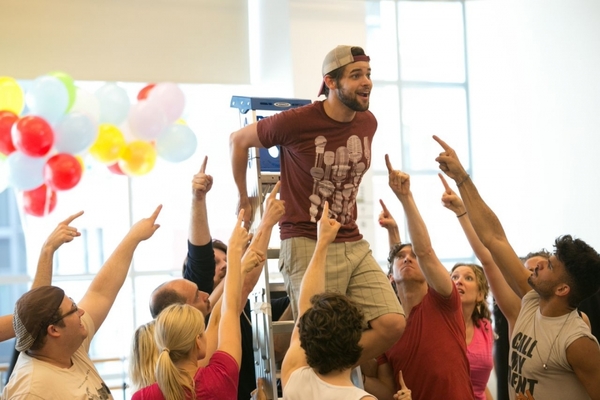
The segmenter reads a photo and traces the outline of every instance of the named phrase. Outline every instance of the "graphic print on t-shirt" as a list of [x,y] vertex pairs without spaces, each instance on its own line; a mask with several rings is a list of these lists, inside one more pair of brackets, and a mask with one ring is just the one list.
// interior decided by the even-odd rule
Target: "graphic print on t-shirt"
[[537,345],[537,341],[519,331],[514,337],[511,344],[509,383],[515,390],[517,394],[525,394],[527,390],[533,396],[538,380],[526,377],[523,372],[523,367],[526,362],[532,360],[533,352]]
[[[309,211],[311,222],[316,222],[319,211],[325,201],[330,201],[330,217],[336,219],[342,224],[352,222],[352,211],[356,202],[359,183],[365,170],[369,167],[370,159],[370,145],[368,137],[364,137],[364,144],[357,135],[353,135],[348,138],[345,146],[340,146],[334,151],[326,150],[327,140],[324,136],[318,136],[315,140],[315,164],[310,170],[310,174],[313,180],[313,189],[309,199],[311,204]],[[366,163],[362,161],[364,155]]]

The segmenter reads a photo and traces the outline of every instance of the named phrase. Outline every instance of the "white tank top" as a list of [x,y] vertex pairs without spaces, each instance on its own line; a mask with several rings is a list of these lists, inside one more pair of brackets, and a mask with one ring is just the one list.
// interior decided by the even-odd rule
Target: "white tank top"
[[289,378],[283,394],[283,400],[290,400],[322,399],[333,400],[359,400],[365,396],[369,396],[374,399],[374,397],[367,392],[359,388],[352,386],[341,386],[329,384],[318,377],[311,367],[306,366],[296,370],[291,374]]

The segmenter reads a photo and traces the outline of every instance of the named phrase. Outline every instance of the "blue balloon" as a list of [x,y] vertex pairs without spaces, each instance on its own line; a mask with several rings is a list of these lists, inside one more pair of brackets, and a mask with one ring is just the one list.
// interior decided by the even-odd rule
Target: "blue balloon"
[[0,158],[0,193],[1,193],[9,186],[8,173],[8,167],[6,159],[2,158]]
[[34,80],[30,88],[27,92],[25,98],[25,102],[30,114],[42,117],[52,125],[59,121],[66,111],[69,104],[69,97],[68,92],[64,84],[57,78],[50,76],[40,76]]
[[46,158],[32,157],[26,155],[19,151],[13,151],[7,158],[6,162],[8,166],[8,180],[11,186],[18,190],[31,190],[41,186],[44,182],[43,170],[46,163]]
[[179,124],[173,124],[166,129],[166,130],[158,139],[156,143],[156,148],[158,156],[167,161],[172,162],[180,162],[185,160],[192,156],[195,152],[197,147],[197,139],[195,134],[188,126]]
[[57,125],[55,129],[55,140],[54,145],[58,153],[78,154],[88,149],[96,140],[98,133],[98,128],[89,117],[84,114],[77,112],[71,112],[65,116]]

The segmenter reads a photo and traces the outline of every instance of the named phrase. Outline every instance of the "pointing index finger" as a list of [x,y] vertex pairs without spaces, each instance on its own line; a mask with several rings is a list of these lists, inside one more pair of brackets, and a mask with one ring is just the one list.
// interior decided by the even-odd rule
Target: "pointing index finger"
[[389,159],[389,155],[387,154],[386,153],[385,158],[386,166],[388,170],[388,171],[390,174],[393,170],[393,168]]
[[449,145],[440,138],[438,136],[434,135],[433,134],[433,139],[440,144],[443,149],[447,151],[451,149]]
[[269,196],[269,198],[273,199],[276,198],[277,195],[279,191],[281,185],[281,181],[278,181],[274,187],[272,191]]
[[62,222],[61,224],[70,225],[71,222],[80,216],[85,212],[82,210],[77,213],[70,216],[63,221]]
[[379,201],[385,214],[389,214],[389,211],[386,206],[382,199],[379,200]]
[[205,156],[199,172],[204,173],[205,173],[207,162],[207,158],[209,157]]
[[446,193],[450,194],[452,191],[444,177],[441,173],[438,173],[438,175],[442,182],[444,186],[445,190]]
[[401,371],[400,369],[399,374],[399,382],[401,390],[406,390],[407,388],[405,383],[403,379],[402,369]]

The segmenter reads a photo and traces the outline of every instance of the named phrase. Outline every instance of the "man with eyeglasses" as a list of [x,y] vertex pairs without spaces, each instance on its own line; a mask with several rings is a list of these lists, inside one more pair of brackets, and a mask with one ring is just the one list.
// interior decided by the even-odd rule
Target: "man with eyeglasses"
[[159,227],[155,222],[161,209],[160,205],[149,218],[144,218],[132,227],[97,274],[80,302],[80,308],[60,288],[53,286],[41,286],[26,293],[16,302],[13,320],[13,324],[17,340],[16,349],[21,352],[13,373],[2,394],[1,400],[29,398],[52,399],[113,399],[110,391],[95,368],[88,354],[91,340],[104,321],[114,302],[117,295],[125,280],[135,250],[140,242],[150,238]]

